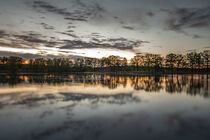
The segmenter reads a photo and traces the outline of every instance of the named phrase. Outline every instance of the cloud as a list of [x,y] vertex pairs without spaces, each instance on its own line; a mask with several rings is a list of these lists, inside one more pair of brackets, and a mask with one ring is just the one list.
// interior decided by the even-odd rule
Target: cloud
[[105,38],[106,37],[96,32],[92,32],[94,33],[91,33],[90,38],[94,38],[98,40],[101,38]]
[[76,35],[72,29],[70,33],[69,30],[66,32],[56,32],[58,33],[69,36],[76,39],[80,37]]
[[[59,44],[61,43],[55,39],[52,40],[51,38],[49,41],[48,37],[44,36],[40,34],[35,34],[27,33],[29,34],[19,35],[12,35],[17,38],[15,39],[20,39],[24,41],[25,41],[26,45],[29,46],[40,47],[38,46],[43,45],[47,47],[54,47]],[[25,43],[23,42],[22,42],[23,44]]]
[[64,40],[66,43],[66,45],[58,48],[63,49],[76,49],[93,48],[107,48],[123,50],[133,50],[134,47],[138,47],[140,46],[144,43],[149,43],[149,42],[138,40],[130,40],[123,38],[119,38],[105,39],[101,39],[101,40],[96,38],[92,38],[92,40],[88,42],[87,41],[77,40]]
[[[46,54],[44,51],[40,51],[40,53],[38,54],[26,53],[16,52],[4,51],[0,51],[0,57],[7,56],[5,57],[14,56],[21,57],[25,59],[29,59],[44,58],[52,58],[50,59],[57,58],[61,58],[61,56],[57,55],[50,54]],[[75,52],[67,51],[69,52],[60,51],[59,52],[68,54],[69,53],[74,53],[74,55],[71,54],[67,55],[62,55],[63,58],[71,58],[73,59],[82,58],[82,56],[80,56],[81,54]]]
[[207,7],[203,8],[178,8],[174,10],[164,9],[161,10],[169,15],[169,17],[167,21],[167,28],[168,30],[172,30],[178,32],[185,33],[184,29],[185,30],[187,28],[208,28],[210,25],[210,7]]
[[86,14],[87,15],[92,17],[93,18],[102,17],[102,14],[106,12],[106,10],[100,5],[94,1],[89,2],[85,0],[74,0],[74,1],[78,7],[79,5],[81,9],[82,8],[83,8]]
[[75,28],[77,27],[73,25],[69,25],[67,28],[70,29]]
[[73,14],[69,12],[68,13],[65,9],[61,9],[56,7],[52,5],[47,2],[41,1],[34,1],[33,6],[33,8],[41,8],[49,12],[57,13],[58,14],[67,16],[71,16]]
[[31,31],[27,32],[18,32],[20,33],[12,32],[8,33],[5,31],[1,31],[0,33],[1,43],[0,41],[0,46],[15,48],[23,48],[27,49],[36,48],[40,46],[41,45],[48,47],[54,47],[63,42],[59,42],[56,38],[50,38],[41,34],[34,32]]
[[60,8],[57,6],[55,6],[47,2],[41,1],[34,1],[32,5],[32,7],[38,11],[38,12],[43,13],[44,11],[44,13],[48,12],[56,14],[63,16],[65,20],[76,21],[81,21],[85,22],[92,18],[102,17],[102,13],[105,11],[98,3],[92,2],[87,3],[87,2],[79,0],[72,0],[71,3],[70,7],[66,8]]
[[47,43],[47,41],[42,39],[40,39],[32,35],[14,35],[15,37],[28,42],[35,43]]
[[69,30],[65,32],[73,33],[75,31],[73,30]]
[[156,16],[155,15],[155,13],[151,12],[147,12],[146,15],[150,17]]
[[4,42],[0,42],[0,47],[3,47],[1,46],[5,47],[9,47],[14,48],[14,47],[19,48],[25,48],[21,45],[23,44],[11,42],[10,43]]
[[[38,1],[34,1],[32,7],[38,10],[38,9],[42,9],[46,11],[44,12],[48,12],[61,15],[65,17],[65,19],[70,20],[74,20],[85,21],[87,20],[83,17],[79,15],[77,15],[77,13],[68,12],[65,8],[59,8],[48,3],[49,2]],[[43,12],[42,10],[41,12]]]
[[0,38],[2,38],[8,35],[7,33],[6,35],[6,32],[2,30],[0,30]]
[[52,26],[42,22],[42,23],[39,24],[41,25],[45,28],[43,29],[50,30],[54,30],[56,28]]
[[123,26],[124,29],[133,30],[134,30],[134,28],[130,26]]
[[203,37],[199,35],[194,34],[196,35],[193,35],[194,40],[195,39],[199,39]]
[[65,17],[67,18],[63,18],[67,20],[78,21],[86,21],[88,20],[84,18],[80,18],[70,17]]
[[[135,49],[133,48],[139,47],[144,43],[149,43],[149,42],[138,40],[131,40],[124,38],[107,38],[103,36],[98,33],[93,33],[88,36],[89,41],[83,41],[86,39],[81,38],[75,34],[73,30],[69,30],[65,32],[56,32],[58,33],[73,37],[72,38],[72,40],[67,39],[61,40],[55,38],[51,38],[47,37],[35,32],[21,32],[18,34],[14,32],[11,32],[9,38],[5,38],[5,40],[0,43],[1,46],[21,49],[19,48],[28,49],[37,49],[39,55],[47,54],[47,52],[42,50],[43,49],[39,48],[40,46],[49,47],[55,47],[61,49],[74,49],[103,48],[115,49],[122,50],[126,50],[135,51]],[[0,31],[2,35],[7,33],[3,31]],[[59,53],[62,50],[58,50]],[[10,40],[9,44],[8,40]],[[62,52],[60,53],[64,53],[66,52]]]
[[21,57],[27,59],[35,58],[39,58],[44,57],[38,54],[23,53],[12,52],[6,51],[0,51],[0,56],[14,56]]

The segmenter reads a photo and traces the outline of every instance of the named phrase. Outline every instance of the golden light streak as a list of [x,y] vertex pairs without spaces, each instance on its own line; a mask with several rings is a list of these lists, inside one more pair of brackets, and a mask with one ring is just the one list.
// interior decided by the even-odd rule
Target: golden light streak
[[[98,48],[84,49],[67,49],[51,48],[40,46],[42,47],[37,47],[37,49],[30,49],[16,48],[4,47],[0,47],[0,51],[4,51],[16,53],[26,53],[42,55],[48,55],[65,56],[74,55],[88,57],[98,58],[107,57],[111,55],[113,55],[127,58],[128,60],[135,56],[135,53],[127,50],[122,50]],[[45,53],[42,53],[43,52]]]

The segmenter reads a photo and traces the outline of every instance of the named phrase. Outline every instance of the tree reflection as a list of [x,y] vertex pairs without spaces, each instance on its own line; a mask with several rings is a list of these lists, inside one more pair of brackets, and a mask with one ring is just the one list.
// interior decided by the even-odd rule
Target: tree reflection
[[136,75],[130,76],[117,75],[97,74],[75,74],[71,75],[18,75],[20,76],[14,75],[0,75],[0,83],[3,87],[8,84],[12,86],[19,84],[29,83],[46,84],[58,85],[63,84],[69,84],[69,86],[74,83],[84,84],[84,86],[95,86],[99,85],[103,87],[106,87],[110,89],[115,89],[119,87],[125,88],[129,86],[136,90],[143,90],[149,92],[158,92],[165,91],[170,94],[186,92],[188,94],[192,96],[198,95],[202,95],[204,97],[209,97],[210,95],[208,87],[210,83],[208,75],[177,75],[157,76],[159,75],[153,76],[140,76]]

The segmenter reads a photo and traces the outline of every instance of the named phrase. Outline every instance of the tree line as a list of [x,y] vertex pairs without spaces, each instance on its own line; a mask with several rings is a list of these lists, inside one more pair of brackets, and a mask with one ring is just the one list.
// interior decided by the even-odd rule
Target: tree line
[[165,57],[158,54],[152,54],[138,55],[129,60],[121,57],[112,55],[108,57],[104,57],[99,59],[97,58],[87,58],[89,57],[79,58],[74,60],[69,58],[56,58],[50,59],[52,58],[44,59],[46,58],[28,59],[24,59],[20,57],[13,56],[7,57],[0,57],[0,72],[12,73],[21,72],[116,72],[127,71],[136,72],[140,71],[147,72],[164,72],[168,71],[175,72],[180,72],[185,70],[189,70],[192,72],[208,72],[209,69],[210,55],[209,51],[202,52],[193,52],[185,54],[186,55],[171,53],[166,55]]

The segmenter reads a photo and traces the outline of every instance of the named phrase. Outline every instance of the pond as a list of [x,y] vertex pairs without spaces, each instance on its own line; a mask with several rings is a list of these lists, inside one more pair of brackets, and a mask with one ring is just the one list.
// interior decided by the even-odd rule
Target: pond
[[6,75],[0,75],[0,140],[31,140],[44,139],[56,140],[60,139],[65,140],[120,140],[159,139],[172,139],[188,139],[192,140],[202,139],[210,140],[210,75],[182,75],[144,76],[132,75],[128,76],[124,75],[96,74],[90,74],[51,75],[20,75],[16,76]]

